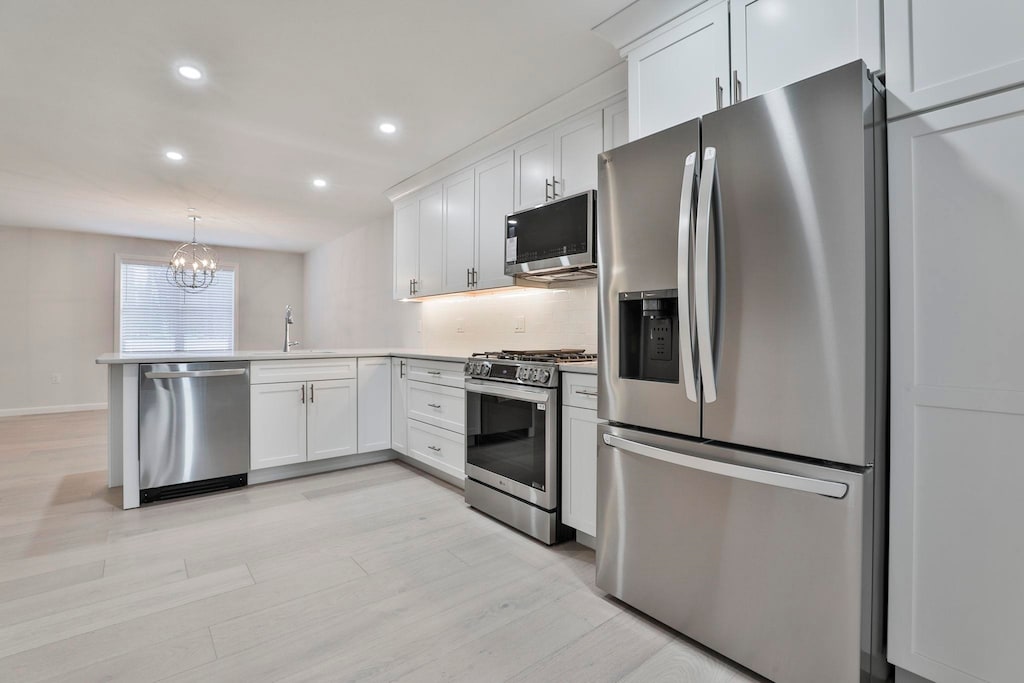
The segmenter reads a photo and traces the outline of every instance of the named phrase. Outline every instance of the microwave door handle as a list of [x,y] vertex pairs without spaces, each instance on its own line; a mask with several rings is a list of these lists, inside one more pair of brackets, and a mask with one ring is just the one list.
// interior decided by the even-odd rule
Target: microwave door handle
[[678,224],[677,286],[680,338],[680,356],[686,396],[692,402],[698,402],[691,333],[692,315],[690,308],[690,289],[691,237],[693,230],[693,218],[694,188],[696,177],[696,152],[691,152],[685,160],[680,200]]
[[702,165],[697,210],[697,219],[694,264],[694,280],[696,324],[698,355],[705,403],[714,403],[717,399],[717,391],[712,341],[711,322],[710,261],[711,221],[713,192],[717,174],[716,148],[708,146],[705,150]]
[[849,487],[845,483],[819,479],[748,466],[718,461],[656,447],[610,434],[604,434],[603,439],[605,444],[622,451],[668,463],[674,465],[736,479],[839,499],[845,498]]

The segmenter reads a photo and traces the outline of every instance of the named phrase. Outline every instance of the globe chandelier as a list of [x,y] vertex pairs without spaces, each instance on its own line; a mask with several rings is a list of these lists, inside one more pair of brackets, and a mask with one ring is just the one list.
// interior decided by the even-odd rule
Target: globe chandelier
[[207,245],[198,242],[196,236],[196,222],[202,218],[197,215],[190,215],[193,225],[193,236],[191,242],[184,243],[177,247],[170,259],[167,269],[167,279],[171,284],[188,292],[197,292],[208,288],[212,283],[218,267],[219,260],[215,250]]

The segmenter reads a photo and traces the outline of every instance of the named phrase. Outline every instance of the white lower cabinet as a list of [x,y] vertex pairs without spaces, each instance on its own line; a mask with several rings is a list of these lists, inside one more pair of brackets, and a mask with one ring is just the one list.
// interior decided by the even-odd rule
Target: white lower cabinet
[[897,666],[936,682],[1021,681],[1020,643],[1024,640],[1024,549],[1021,532],[1024,503],[1018,484],[1024,477],[1021,443],[1024,439],[1024,316],[1020,315],[1024,273],[1020,263],[1024,241],[1024,87],[893,122],[889,126],[891,321],[891,445],[888,658]]
[[567,525],[592,536],[596,536],[597,438],[597,426],[599,422],[596,411],[564,405],[562,412],[562,521]]
[[355,454],[357,450],[357,381],[351,379],[308,382],[307,391],[306,418],[306,461],[312,461]]
[[391,448],[404,455],[408,455],[408,389],[409,385],[408,374],[408,360],[401,358],[391,358]]
[[391,448],[391,359],[385,356],[377,358],[359,358],[358,363],[358,453],[364,453]]
[[250,466],[252,470],[291,464],[306,461],[306,409],[305,402],[306,382],[289,382],[270,384],[255,384],[250,387]]
[[408,424],[409,446],[408,453],[410,457],[461,481],[465,472],[465,452],[466,446],[465,435],[439,428],[411,419]]
[[412,381],[409,385],[408,402],[409,418],[430,424],[445,429],[461,433],[465,432],[465,390],[463,389]]

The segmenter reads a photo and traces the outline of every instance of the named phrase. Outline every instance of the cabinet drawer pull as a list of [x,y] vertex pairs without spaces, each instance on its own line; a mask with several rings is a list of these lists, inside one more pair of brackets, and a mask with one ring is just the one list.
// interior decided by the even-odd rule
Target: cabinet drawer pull
[[435,376],[440,376],[442,373],[439,371],[427,370],[427,374]]
[[436,452],[440,452],[442,449],[439,447],[434,446],[430,445],[432,446],[428,446],[428,450],[429,449]]
[[590,397],[597,397],[598,393],[595,391],[589,391],[578,389],[576,389],[575,392],[577,394]]
[[433,408],[438,409],[442,407],[441,404],[432,403],[428,403],[427,406]]

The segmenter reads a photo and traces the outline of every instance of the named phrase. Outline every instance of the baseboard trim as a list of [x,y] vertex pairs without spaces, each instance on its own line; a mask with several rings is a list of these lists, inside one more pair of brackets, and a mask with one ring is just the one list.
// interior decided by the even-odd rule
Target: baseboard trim
[[0,409],[0,418],[7,417],[60,413],[106,410],[109,404],[105,403],[72,404],[64,405],[31,407],[7,409]]
[[379,451],[315,461],[254,470],[249,471],[248,481],[250,485],[283,480],[377,463],[395,459],[397,454],[389,448]]

